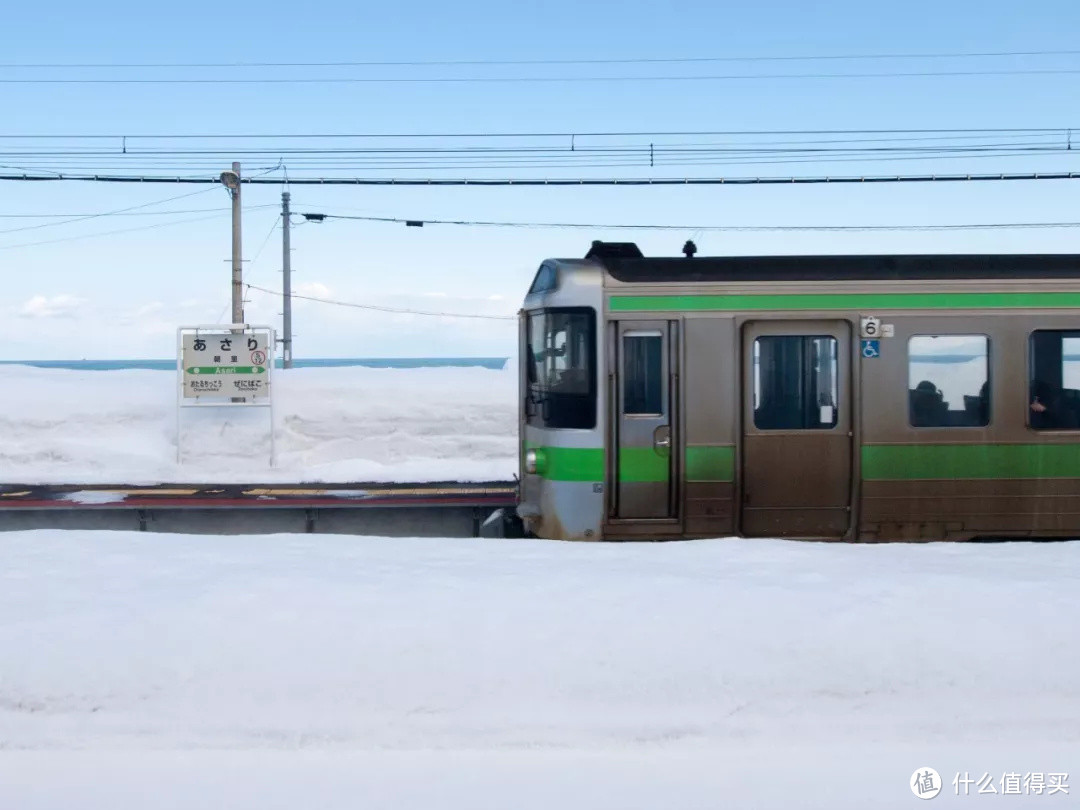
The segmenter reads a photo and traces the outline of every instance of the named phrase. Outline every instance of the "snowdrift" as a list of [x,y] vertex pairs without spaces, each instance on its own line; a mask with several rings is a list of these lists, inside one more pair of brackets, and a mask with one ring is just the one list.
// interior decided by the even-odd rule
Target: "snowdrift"
[[175,372],[143,370],[77,371],[0,365],[0,483],[110,483],[143,484],[166,482],[212,483],[485,480],[510,480],[517,469],[516,370],[512,363],[505,369],[461,368],[374,369],[370,368],[310,368],[276,372],[277,466],[270,469],[269,415],[267,409],[182,409],[181,418],[183,464],[176,464],[177,385]]

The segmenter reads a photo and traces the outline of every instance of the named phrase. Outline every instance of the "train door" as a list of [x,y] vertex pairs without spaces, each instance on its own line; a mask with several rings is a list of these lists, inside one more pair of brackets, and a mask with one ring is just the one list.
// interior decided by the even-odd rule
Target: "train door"
[[609,367],[616,370],[611,387],[615,452],[610,459],[609,482],[613,482],[610,514],[613,519],[660,520],[676,518],[676,481],[675,466],[677,457],[676,412],[678,351],[677,340],[677,321],[622,321],[615,324],[614,356]]
[[741,527],[744,536],[843,537],[851,524],[852,433],[850,331],[847,321],[755,321],[743,325]]

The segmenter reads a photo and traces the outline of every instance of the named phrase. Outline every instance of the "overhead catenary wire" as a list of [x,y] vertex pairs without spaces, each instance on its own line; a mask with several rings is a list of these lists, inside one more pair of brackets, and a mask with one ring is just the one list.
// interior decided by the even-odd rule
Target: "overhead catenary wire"
[[[504,187],[629,186],[796,185],[819,184],[876,184],[942,182],[946,183],[959,182],[1039,181],[1080,179],[1080,171],[1037,171],[1032,172],[900,175],[836,175],[713,177],[537,178],[436,178],[354,177],[290,177],[289,185],[355,186]],[[90,174],[70,173],[35,174],[32,170],[19,173],[0,173],[0,181],[23,182],[89,182],[131,184],[218,184],[220,178],[203,175],[186,176]],[[277,185],[281,181],[264,177],[244,176],[240,182],[250,185]]]
[[[510,156],[531,157],[578,155],[604,157],[661,153],[680,155],[715,154],[725,155],[820,154],[861,152],[874,153],[966,152],[1005,149],[1047,150],[1068,149],[1071,145],[1064,130],[1026,135],[1000,135],[991,140],[983,138],[971,140],[969,136],[940,136],[822,140],[742,142],[738,141],[690,142],[585,143],[517,144],[502,146],[467,145],[457,146],[362,146],[303,147],[272,145],[263,148],[229,147],[188,149],[166,148],[129,148],[123,152],[109,148],[74,147],[46,149],[23,146],[0,149],[0,158],[15,160],[34,158],[81,160],[99,158],[151,160],[178,159],[194,160],[222,156],[267,159],[268,155],[325,159],[329,156],[376,159],[399,158],[470,157],[474,159],[503,158]],[[969,143],[956,143],[966,137]]]
[[1044,130],[936,134],[932,133],[828,136],[714,136],[667,138],[656,134],[647,138],[525,137],[511,139],[443,140],[367,141],[343,135],[344,140],[312,142],[255,141],[230,147],[225,141],[148,141],[135,146],[124,135],[112,145],[101,141],[5,140],[0,144],[0,158],[11,172],[30,174],[115,174],[134,169],[146,175],[217,173],[218,166],[240,158],[253,162],[275,161],[268,169],[275,172],[287,158],[300,175],[373,172],[378,174],[465,171],[649,168],[650,173],[666,166],[741,166],[807,163],[891,163],[947,160],[1000,158],[1004,160],[1073,156],[1071,128]]
[[928,224],[854,225],[700,225],[656,224],[537,222],[433,219],[414,217],[361,216],[320,213],[315,215],[300,213],[299,216],[315,216],[327,220],[349,220],[410,225],[443,225],[535,229],[641,230],[723,232],[786,232],[790,231],[831,232],[922,231],[1079,228],[1080,221]]
[[[6,234],[66,225],[102,218],[125,215],[151,207],[211,192],[213,188],[205,188],[192,191],[163,199],[112,210],[87,214],[75,215],[71,218],[8,229],[0,230],[0,234]],[[120,232],[139,230],[143,228],[131,228]],[[23,245],[6,246],[2,249],[24,246]],[[264,176],[275,169],[271,169],[258,176]],[[29,243],[25,246],[32,244],[44,244],[48,242]],[[80,238],[87,238],[96,234],[90,234]],[[146,229],[157,225],[145,226]],[[165,225],[170,223],[159,223]]]
[[173,78],[0,78],[0,84],[13,85],[295,85],[340,84],[537,84],[659,82],[681,82],[862,79],[901,78],[951,78],[970,77],[1071,75],[1080,74],[1078,68],[1024,68],[1018,69],[853,72],[845,73],[783,73],[640,76],[522,76],[516,77],[492,76],[452,77],[445,76],[345,77]]
[[100,146],[68,145],[53,147],[24,144],[0,148],[0,159],[22,163],[30,160],[60,163],[88,162],[97,158],[141,163],[188,162],[242,158],[262,161],[273,159],[376,161],[486,160],[647,157],[651,159],[672,156],[683,158],[711,157],[818,156],[862,154],[954,154],[1008,151],[1054,152],[1072,150],[1069,130],[1024,134],[1002,134],[994,136],[905,136],[832,139],[739,140],[731,139],[666,142],[658,137],[634,142],[590,141],[557,139],[545,144],[533,138],[523,143],[440,145],[359,145],[355,143],[316,147],[278,144],[236,147],[202,145],[198,148],[127,147],[124,151]]
[[[300,294],[293,292],[290,297],[331,305],[394,314],[485,320],[515,321],[516,317],[512,315],[501,316],[470,313],[455,313],[392,307],[368,304],[360,304]],[[283,293],[256,285],[250,284],[244,284],[249,289],[276,296],[283,297]]]
[[1,69],[49,69],[70,68],[97,69],[206,68],[268,68],[452,66],[566,65],[691,63],[821,61],[897,59],[948,59],[1057,56],[1071,56],[1080,54],[1080,50],[1045,49],[1036,50],[936,52],[896,52],[888,53],[715,56],[533,59],[494,59],[484,60],[466,59],[374,61],[310,61],[276,62],[267,61],[120,63],[116,62],[22,63],[0,63]]
[[[905,155],[881,157],[860,155],[842,156],[799,156],[782,158],[754,159],[725,157],[680,159],[658,158],[651,164],[648,157],[639,160],[621,159],[571,160],[565,157],[557,159],[512,159],[481,163],[476,162],[448,163],[429,161],[418,162],[342,161],[331,163],[293,160],[298,171],[342,172],[352,170],[363,170],[379,172],[400,171],[470,171],[516,169],[605,169],[713,166],[774,166],[800,164],[862,163],[867,164],[922,162],[959,159],[984,160],[992,158],[1030,158],[1036,156],[1030,151],[1017,152],[1004,150],[986,153],[931,155]],[[72,173],[100,173],[125,170],[129,165],[73,164],[49,163],[49,169],[61,175]],[[181,165],[172,162],[161,165],[142,165],[143,170],[170,171],[204,171],[216,164],[204,162]],[[1068,154],[1069,149],[1044,150],[1040,156]],[[22,169],[28,173],[45,170],[29,162]]]
[[874,135],[897,134],[980,134],[1065,132],[1078,127],[1063,127],[1013,128],[958,128],[836,129],[736,130],[673,130],[582,131],[465,132],[313,133],[172,133],[59,134],[55,133],[0,134],[0,140],[30,139],[41,140],[85,139],[90,140],[121,140],[125,138],[142,140],[181,139],[295,139],[418,139],[441,138],[519,138],[530,137],[543,138],[656,136],[663,137],[833,135],[869,134]]

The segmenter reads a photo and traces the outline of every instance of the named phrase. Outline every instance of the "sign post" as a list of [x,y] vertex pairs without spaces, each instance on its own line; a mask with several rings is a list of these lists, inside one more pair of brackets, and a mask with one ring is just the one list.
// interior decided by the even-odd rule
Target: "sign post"
[[177,452],[177,464],[182,461],[182,432],[181,415],[183,407],[266,407],[270,415],[270,464],[274,467],[276,456],[272,383],[275,340],[274,330],[267,326],[255,326],[239,323],[212,326],[182,327],[177,332],[178,360]]

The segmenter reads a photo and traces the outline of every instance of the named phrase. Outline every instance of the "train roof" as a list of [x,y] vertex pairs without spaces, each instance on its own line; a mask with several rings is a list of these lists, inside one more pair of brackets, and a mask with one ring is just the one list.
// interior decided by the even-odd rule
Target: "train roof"
[[586,258],[601,264],[614,279],[628,283],[842,280],[995,279],[1026,278],[1080,278],[1080,254],[904,254],[882,255],[798,255],[702,257],[645,257],[634,243],[614,243],[594,242]]

